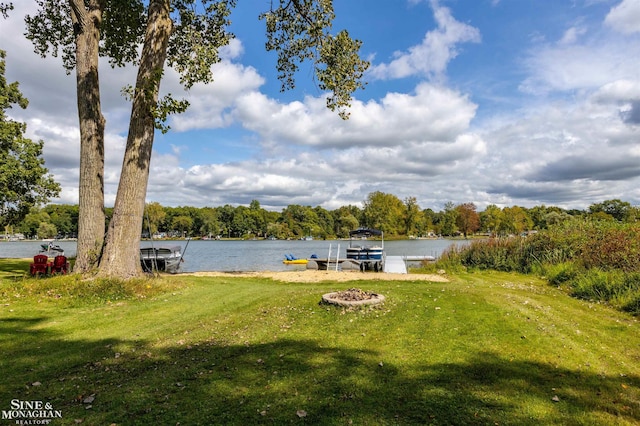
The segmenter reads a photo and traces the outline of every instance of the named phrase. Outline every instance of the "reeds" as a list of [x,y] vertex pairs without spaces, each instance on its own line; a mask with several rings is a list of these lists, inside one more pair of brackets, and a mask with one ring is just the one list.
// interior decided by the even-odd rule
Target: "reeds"
[[571,295],[579,298],[607,303],[636,315],[640,313],[640,224],[626,224],[610,221],[595,221],[579,219],[567,222],[536,234],[524,237],[516,236],[478,240],[467,246],[452,247],[443,253],[436,267],[455,271],[461,268],[532,273],[543,276],[553,285],[566,287]]

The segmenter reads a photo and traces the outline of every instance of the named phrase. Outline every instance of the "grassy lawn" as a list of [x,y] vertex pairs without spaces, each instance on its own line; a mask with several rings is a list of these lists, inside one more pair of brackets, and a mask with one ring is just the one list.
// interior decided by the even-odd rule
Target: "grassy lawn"
[[[0,259],[0,410],[9,410],[11,400],[43,400],[63,415],[51,424],[126,425],[221,425],[286,424],[359,425],[416,424],[611,425],[640,423],[640,336],[637,319],[605,307],[576,300],[532,277],[501,273],[478,273],[453,277],[449,283],[385,281],[286,283],[260,278],[174,276],[124,285],[110,282],[83,282],[66,276],[47,279],[20,278],[29,262]],[[318,304],[323,293],[352,286],[386,295],[388,301],[381,307],[351,311]]]

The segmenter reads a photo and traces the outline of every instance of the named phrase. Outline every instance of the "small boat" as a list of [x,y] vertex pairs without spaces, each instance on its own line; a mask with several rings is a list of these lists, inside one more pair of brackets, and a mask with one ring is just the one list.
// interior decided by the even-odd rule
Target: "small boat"
[[[359,228],[350,232],[350,242],[349,246],[346,250],[346,255],[347,259],[351,259],[360,262],[361,270],[373,270],[377,272],[383,270],[384,254],[384,237],[382,231],[368,228]],[[366,240],[373,236],[377,236],[381,237],[381,244],[373,243],[369,245],[359,242]]]
[[140,258],[143,271],[148,272],[155,272],[155,271],[172,273],[174,274],[180,271],[183,258],[182,247],[178,245],[171,246],[167,245],[163,245],[159,246],[153,246],[140,248]]
[[58,245],[51,242],[47,243],[49,244],[41,244],[41,248],[40,252],[43,253],[51,253],[64,254],[64,249],[62,248]]
[[309,259],[301,259],[294,256],[290,254],[286,255],[285,254],[285,258],[283,261],[284,264],[307,264],[308,260]]

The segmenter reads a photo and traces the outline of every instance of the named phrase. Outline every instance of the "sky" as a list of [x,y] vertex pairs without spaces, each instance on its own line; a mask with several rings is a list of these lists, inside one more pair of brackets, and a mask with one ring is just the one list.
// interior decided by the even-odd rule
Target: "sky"
[[[183,91],[173,70],[167,70],[161,91],[190,101],[190,110],[169,120],[170,132],[156,134],[146,201],[168,206],[246,205],[257,199],[264,209],[279,211],[292,203],[333,210],[345,205],[361,205],[374,190],[392,194],[403,200],[414,196],[420,207],[441,211],[447,203],[474,203],[481,212],[487,205],[532,207],[541,205],[580,209],[614,198],[640,206],[640,0],[335,0],[335,30],[347,29],[352,37],[362,40],[361,55],[372,63],[365,76],[366,88],[355,93],[347,122],[325,107],[325,94],[318,87],[309,66],[300,67],[295,89],[281,93],[274,53],[264,51],[265,27],[257,16],[269,8],[269,1],[240,1],[231,18],[235,40],[221,52],[224,60],[213,67],[215,82]],[[59,57],[40,58],[24,35],[24,14],[35,14],[36,2],[18,0],[8,20],[0,21],[0,49],[7,51],[7,81],[17,81],[30,103],[26,110],[12,109],[8,115],[27,124],[27,138],[44,141],[45,164],[63,189],[53,203],[78,204],[79,136],[74,73],[67,75]],[[105,59],[100,66],[103,112],[106,118],[105,203],[111,207],[115,199],[131,107],[121,95],[122,87],[135,82],[135,68],[111,69]]]

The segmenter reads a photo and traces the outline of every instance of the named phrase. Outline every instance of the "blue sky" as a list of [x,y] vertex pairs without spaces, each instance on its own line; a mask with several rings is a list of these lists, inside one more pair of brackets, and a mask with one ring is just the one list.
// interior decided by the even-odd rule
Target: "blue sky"
[[[614,197],[640,206],[640,0],[335,0],[335,31],[346,28],[352,36],[363,41],[362,54],[371,62],[366,89],[356,93],[348,122],[324,108],[324,99],[308,67],[300,68],[295,89],[281,94],[275,70],[275,55],[264,51],[264,23],[256,18],[270,2],[240,2],[231,19],[236,39],[224,52],[224,60],[214,67],[215,82],[183,92],[174,73],[169,69],[161,89],[191,101],[189,112],[171,119],[171,132],[156,136],[147,200],[167,205],[213,206],[247,204],[255,198],[267,209],[279,210],[291,203],[329,208],[361,203],[371,191],[383,191],[403,198],[415,197],[422,208],[442,209],[445,203],[474,202],[481,211],[488,205],[529,207],[543,204],[579,209]],[[77,203],[79,145],[74,75],[66,76],[59,59],[38,57],[25,37],[8,37],[24,33],[23,15],[35,11],[32,2],[15,2],[16,10],[0,28],[0,48],[7,51],[7,79],[17,81],[31,105],[26,111],[12,110],[13,117],[27,123],[29,138],[45,140],[44,160],[64,189],[56,203]],[[105,186],[107,205],[114,201],[128,122],[129,106],[119,95],[122,86],[134,83],[135,69],[111,70],[105,61],[100,68],[104,112],[107,119],[106,177]]]

